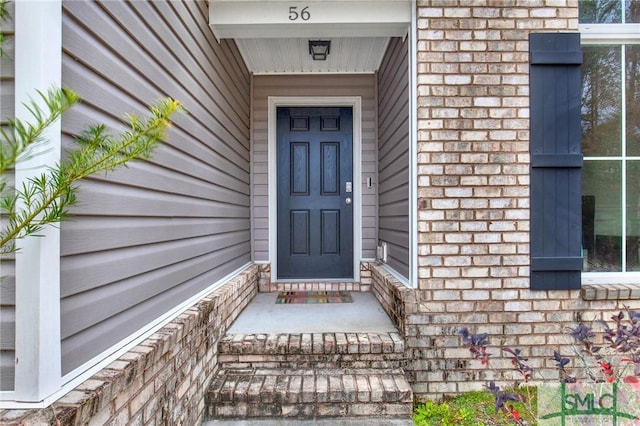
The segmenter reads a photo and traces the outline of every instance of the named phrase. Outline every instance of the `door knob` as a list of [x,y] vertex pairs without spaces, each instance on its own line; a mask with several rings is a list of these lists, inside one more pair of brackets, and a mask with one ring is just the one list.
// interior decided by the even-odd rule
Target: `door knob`
[[348,196],[345,200],[345,202],[348,206],[349,205],[352,203],[352,199],[349,197]]

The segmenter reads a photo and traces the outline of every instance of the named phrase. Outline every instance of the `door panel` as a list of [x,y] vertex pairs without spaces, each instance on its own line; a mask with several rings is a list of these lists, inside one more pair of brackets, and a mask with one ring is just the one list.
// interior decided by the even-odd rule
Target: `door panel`
[[277,241],[278,251],[277,264],[278,278],[353,278],[353,205],[345,200],[353,198],[353,194],[347,191],[347,182],[352,183],[352,109],[345,107],[311,108],[281,108],[277,109],[278,226]]
[[340,249],[339,245],[340,239],[340,210],[323,210],[321,213],[321,254],[340,254]]
[[309,143],[300,143],[293,142],[291,145],[291,195],[309,195]]
[[339,144],[335,143],[321,143],[321,168],[320,170],[322,175],[321,180],[322,185],[321,190],[322,195],[339,195]]
[[309,221],[309,211],[306,210],[302,211],[296,211],[292,210],[290,214],[291,220],[290,230],[291,252],[292,255],[310,255],[309,244],[309,236],[310,232]]

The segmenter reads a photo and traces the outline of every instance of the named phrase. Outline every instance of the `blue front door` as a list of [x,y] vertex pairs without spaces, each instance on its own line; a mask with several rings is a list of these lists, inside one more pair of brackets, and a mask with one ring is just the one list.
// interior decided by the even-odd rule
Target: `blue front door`
[[278,249],[277,264],[277,276],[282,279],[304,279],[353,278],[353,232],[352,109],[348,107],[278,107],[277,112],[277,162],[278,192],[277,245]]

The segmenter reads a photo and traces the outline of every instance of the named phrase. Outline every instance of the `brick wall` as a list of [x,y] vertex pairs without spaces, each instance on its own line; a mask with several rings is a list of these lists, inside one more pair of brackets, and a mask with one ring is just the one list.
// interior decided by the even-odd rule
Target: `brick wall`
[[290,282],[273,282],[271,279],[271,265],[266,263],[259,264],[259,292],[276,292],[297,290],[306,291],[370,291],[371,283],[371,276],[367,262],[360,263],[360,279],[358,282],[350,281],[338,281],[334,280],[324,281],[319,281],[315,280],[307,282],[303,280],[298,280]]
[[371,290],[382,307],[394,324],[403,335],[407,336],[408,326],[407,319],[413,314],[417,312],[416,291],[402,284],[387,271],[381,268],[379,264],[367,264],[367,268],[370,272],[372,280]]
[[258,266],[253,265],[223,285],[154,334],[54,403],[51,407],[40,410],[0,410],[0,423],[15,426],[57,424],[61,426],[98,425],[106,424],[119,425],[129,424],[142,425],[199,425],[204,415],[204,396],[206,388],[217,369],[218,350],[217,344],[233,321],[257,293],[259,275]]
[[416,313],[406,313],[405,327],[414,391],[419,398],[440,397],[444,394],[480,388],[489,380],[504,380],[512,377],[509,363],[497,358],[491,364],[499,370],[495,374],[471,359],[456,333],[463,326],[474,332],[489,332],[493,345],[514,345],[522,349],[543,377],[557,378],[551,358],[554,349],[568,354],[568,339],[563,330],[580,319],[607,318],[625,304],[640,307],[635,300],[584,300],[579,291],[529,291],[529,162],[528,34],[532,31],[576,31],[578,27],[578,0],[418,0],[418,122],[419,200],[419,284]]

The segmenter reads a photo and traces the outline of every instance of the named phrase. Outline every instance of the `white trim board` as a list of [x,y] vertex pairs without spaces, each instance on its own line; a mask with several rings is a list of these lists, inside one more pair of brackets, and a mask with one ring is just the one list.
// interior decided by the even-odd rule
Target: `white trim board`
[[306,106],[310,107],[337,106],[353,107],[353,216],[353,281],[360,281],[360,263],[362,255],[362,104],[361,97],[357,96],[339,97],[277,97],[269,96],[268,101],[268,181],[269,187],[268,192],[269,212],[268,229],[269,241],[269,260],[271,264],[272,281],[277,282],[277,172],[276,149],[276,128],[277,118],[276,109],[280,106],[289,106],[293,107]]
[[582,272],[582,285],[601,285],[614,284],[637,285],[640,283],[640,272]]
[[[60,227],[46,226],[39,232],[40,236],[30,236],[16,242],[20,250],[16,257],[15,284],[16,290],[15,343],[15,391],[8,396],[20,401],[38,402],[57,391],[61,385],[60,293]],[[18,119],[33,122],[32,115],[24,105],[32,100],[47,111],[44,101],[38,96],[36,91],[46,92],[51,88],[61,88],[62,60],[62,0],[52,0],[44,2],[15,1],[15,114]],[[42,136],[43,141],[31,157],[18,159],[15,174],[15,186],[19,188],[31,178],[47,172],[48,168],[59,162],[61,153],[61,124],[59,119],[45,130]]]
[[232,38],[263,38],[292,37],[303,38],[336,37],[397,36],[402,36],[410,17],[411,0],[307,0],[304,4],[279,0],[275,1],[253,0],[210,0],[209,13],[209,23],[217,39]]
[[417,101],[418,97],[417,44],[417,8],[414,0],[412,0],[412,12],[410,29],[408,33],[409,77],[409,178],[409,273],[408,286],[412,288],[418,288],[419,279],[418,258],[418,243],[419,239],[418,224],[418,120],[418,106]]
[[615,24],[580,24],[579,28],[581,39],[581,44],[640,44],[640,24],[635,23],[625,24],[613,23]]

